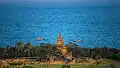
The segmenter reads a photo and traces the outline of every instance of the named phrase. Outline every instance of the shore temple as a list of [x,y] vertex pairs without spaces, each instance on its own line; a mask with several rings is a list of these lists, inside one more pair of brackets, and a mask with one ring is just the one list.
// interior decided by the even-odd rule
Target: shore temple
[[58,38],[56,44],[56,48],[61,52],[63,56],[68,58],[71,59],[72,59],[72,54],[69,54],[67,47],[64,45],[64,43],[61,33],[59,33]]

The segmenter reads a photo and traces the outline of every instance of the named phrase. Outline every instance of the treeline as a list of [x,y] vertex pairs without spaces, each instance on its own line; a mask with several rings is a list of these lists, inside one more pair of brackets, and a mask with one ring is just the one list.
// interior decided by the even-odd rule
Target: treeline
[[[61,57],[62,55],[56,48],[56,46],[51,44],[46,43],[42,43],[38,46],[33,46],[32,43],[28,43],[24,44],[22,43],[24,42],[18,41],[15,46],[7,46],[6,48],[2,47],[0,49],[0,58],[13,58],[28,57],[38,57],[43,58],[56,56],[57,57]],[[78,45],[74,43],[70,42],[65,46],[68,47],[68,50],[70,54],[71,52],[74,58],[86,57],[90,57],[94,59],[99,58],[107,58],[116,60],[120,60],[119,55],[120,57],[120,50],[115,48],[102,47],[100,48],[94,47],[96,48],[82,48]],[[118,57],[117,59],[115,58]]]

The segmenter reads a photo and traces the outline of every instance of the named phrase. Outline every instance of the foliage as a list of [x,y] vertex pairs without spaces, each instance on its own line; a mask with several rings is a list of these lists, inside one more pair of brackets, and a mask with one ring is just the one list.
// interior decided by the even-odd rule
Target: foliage
[[120,61],[120,54],[114,54],[111,56],[107,58],[114,60],[119,61]]
[[33,68],[35,67],[29,66],[23,66],[23,68]]
[[83,48],[80,48],[80,46],[74,43],[70,42],[66,45],[68,47],[68,51],[71,52],[72,52],[73,56],[74,57],[78,57],[76,58],[81,57],[86,57],[87,56],[86,53]]
[[[32,43],[28,42],[28,43],[23,44],[23,42],[19,41],[16,43],[16,46],[9,46],[6,48],[0,48],[0,57],[10,58],[14,58],[27,57],[33,57],[46,58],[54,56],[57,56],[62,57],[62,54],[57,50],[55,45],[50,44],[46,43],[42,43],[38,46],[33,46]],[[99,57],[106,58],[107,56],[111,56],[113,54],[116,54],[120,53],[120,50],[113,48],[101,47],[103,48],[82,48],[78,45],[74,43],[70,42],[66,45],[70,54],[71,52],[73,56],[73,57],[77,58],[82,57],[90,57],[94,58]],[[112,56],[115,57],[114,55]]]
[[62,65],[62,67],[60,68],[71,68],[70,65]]
[[22,65],[22,63],[9,63],[9,65]]
[[23,46],[23,42],[22,41],[18,41],[16,44],[17,49],[18,48],[22,48]]
[[5,49],[6,48],[1,47],[3,48],[0,48],[0,57],[3,57]]
[[[99,65],[93,64],[83,64],[85,65],[81,64],[70,64],[70,68],[110,68],[110,65],[104,64]],[[61,68],[66,65],[60,64],[51,64],[49,67],[50,68]],[[35,68],[48,68],[48,66],[45,65],[47,64],[43,64],[42,67],[40,63],[40,65],[36,64],[37,65],[28,65],[26,66],[31,66]],[[119,66],[118,68],[120,68]],[[67,67],[66,66],[66,68],[67,68]]]
[[110,64],[110,67],[112,68],[116,68],[116,64]]

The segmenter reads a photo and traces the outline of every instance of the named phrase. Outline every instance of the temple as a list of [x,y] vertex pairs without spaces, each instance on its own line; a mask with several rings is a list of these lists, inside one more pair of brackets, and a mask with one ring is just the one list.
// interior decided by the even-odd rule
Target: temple
[[71,59],[72,58],[72,54],[68,52],[68,50],[66,46],[64,45],[64,41],[63,41],[61,33],[59,33],[58,38],[56,44],[56,48],[61,52],[64,57],[69,57]]

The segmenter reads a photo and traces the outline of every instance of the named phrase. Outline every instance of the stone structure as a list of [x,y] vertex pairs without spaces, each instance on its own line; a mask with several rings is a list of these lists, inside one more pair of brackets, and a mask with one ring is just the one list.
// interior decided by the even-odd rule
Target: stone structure
[[56,48],[61,52],[64,57],[68,57],[68,58],[72,59],[72,53],[69,53],[67,48],[64,44],[64,41],[63,41],[61,33],[59,33],[56,45]]

